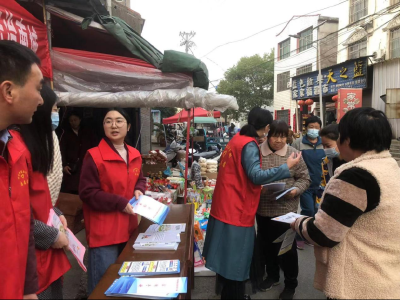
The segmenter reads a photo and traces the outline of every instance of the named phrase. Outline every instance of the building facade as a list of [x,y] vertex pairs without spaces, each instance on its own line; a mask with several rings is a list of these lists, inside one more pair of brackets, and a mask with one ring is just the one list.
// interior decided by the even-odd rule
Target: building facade
[[[275,119],[284,119],[296,132],[299,129],[296,120],[296,114],[297,104],[295,100],[292,100],[292,77],[318,70],[318,60],[317,41],[321,40],[318,47],[321,47],[321,67],[324,68],[336,64],[337,60],[337,32],[340,21],[336,18],[325,17],[318,15],[309,15],[311,16],[294,17],[281,32],[277,35],[275,52],[276,58],[274,69],[274,111]],[[325,22],[322,26],[316,27],[323,22]],[[315,105],[309,108],[313,110]]]
[[394,135],[394,139],[400,137],[400,100],[398,96],[400,87],[400,0],[349,0],[348,9],[344,10],[339,22],[340,31],[338,35],[338,63],[351,59],[366,56],[370,56],[369,63],[370,67],[373,71],[372,79],[371,92],[369,97],[363,95],[363,106],[369,106],[384,111],[387,115],[392,125]]

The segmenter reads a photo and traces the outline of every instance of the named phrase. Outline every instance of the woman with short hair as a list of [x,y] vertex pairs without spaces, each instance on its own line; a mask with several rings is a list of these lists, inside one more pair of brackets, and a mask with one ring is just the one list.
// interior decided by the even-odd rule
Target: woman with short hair
[[347,163],[338,168],[326,187],[320,208],[314,218],[304,217],[298,219],[291,225],[304,239],[315,245],[316,269],[314,284],[315,288],[324,292],[327,297],[337,299],[379,299],[400,298],[400,200],[400,170],[396,161],[391,156],[389,151],[392,138],[391,126],[384,113],[372,108],[357,108],[346,113],[339,123],[339,133],[338,146],[341,156]]

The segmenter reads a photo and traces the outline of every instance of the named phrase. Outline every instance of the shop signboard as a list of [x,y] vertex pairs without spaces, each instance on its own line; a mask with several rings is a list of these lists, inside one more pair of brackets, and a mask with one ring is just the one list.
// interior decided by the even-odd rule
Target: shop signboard
[[[340,64],[326,68],[321,70],[322,78],[322,96],[332,96],[338,94],[339,89],[348,88],[358,88],[362,89],[367,88],[367,70],[368,62],[366,57],[350,60]],[[293,77],[292,80],[291,91],[293,100],[299,100],[311,98],[318,98],[320,94],[319,79],[318,71],[312,72]]]
[[338,93],[337,114],[337,123],[340,123],[339,122],[344,115],[349,111],[356,108],[362,107],[362,89],[340,89]]

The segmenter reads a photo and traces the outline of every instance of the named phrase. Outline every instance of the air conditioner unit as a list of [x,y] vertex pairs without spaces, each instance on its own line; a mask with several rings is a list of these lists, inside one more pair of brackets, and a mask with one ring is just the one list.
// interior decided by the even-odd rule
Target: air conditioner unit
[[373,56],[373,60],[376,62],[380,62],[385,60],[386,50],[384,49],[380,49],[372,54],[375,56]]
[[291,81],[287,82],[287,88],[291,88],[292,87],[292,83],[290,82]]

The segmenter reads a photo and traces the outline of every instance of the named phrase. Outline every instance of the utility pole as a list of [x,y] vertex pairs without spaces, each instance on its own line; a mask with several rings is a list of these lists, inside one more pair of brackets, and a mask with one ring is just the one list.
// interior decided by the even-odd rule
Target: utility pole
[[180,37],[182,38],[180,46],[185,46],[185,52],[188,53],[189,53],[189,50],[192,50],[190,49],[196,46],[196,44],[191,40],[196,34],[196,32],[192,31],[190,33],[184,32],[180,32]]

